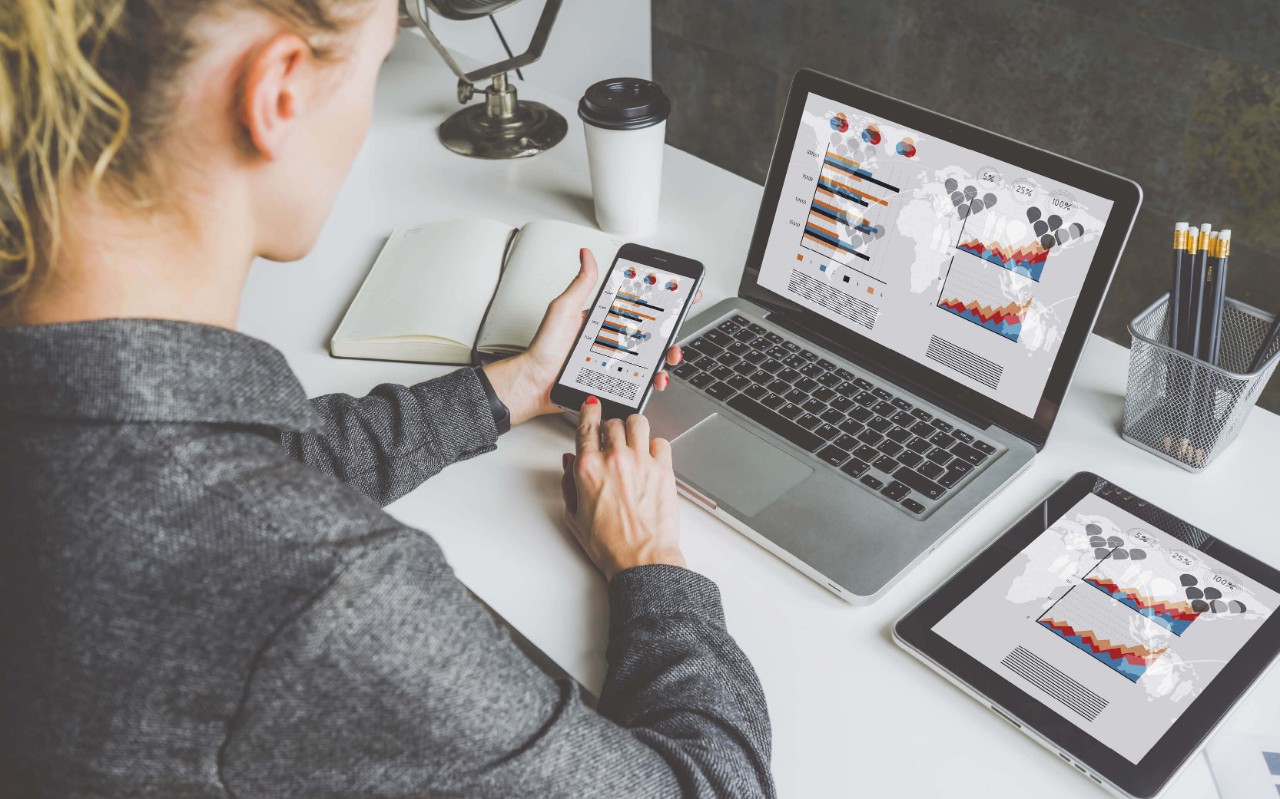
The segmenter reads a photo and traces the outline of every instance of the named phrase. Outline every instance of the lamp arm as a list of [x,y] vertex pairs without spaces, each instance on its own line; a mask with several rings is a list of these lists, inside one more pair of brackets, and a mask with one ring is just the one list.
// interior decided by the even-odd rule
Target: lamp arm
[[546,0],[544,7],[527,49],[521,54],[469,72],[464,71],[448,50],[439,40],[431,29],[421,0],[404,0],[406,15],[434,46],[454,73],[463,81],[470,84],[475,84],[535,62],[542,56],[552,27],[564,0]]

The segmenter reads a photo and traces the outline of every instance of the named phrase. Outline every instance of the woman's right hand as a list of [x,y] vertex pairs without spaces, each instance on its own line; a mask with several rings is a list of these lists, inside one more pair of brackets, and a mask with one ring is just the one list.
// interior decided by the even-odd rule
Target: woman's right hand
[[581,408],[575,455],[564,454],[562,486],[568,526],[591,559],[609,579],[621,571],[641,565],[662,564],[684,566],[685,562],[678,545],[679,519],[670,443],[660,438],[650,440],[648,419],[636,413],[625,420],[611,419],[601,424],[601,405],[595,397],[589,397]]

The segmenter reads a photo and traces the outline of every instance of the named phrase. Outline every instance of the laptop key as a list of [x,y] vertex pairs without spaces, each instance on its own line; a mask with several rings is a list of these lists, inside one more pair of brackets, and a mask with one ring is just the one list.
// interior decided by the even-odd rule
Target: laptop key
[[722,330],[714,329],[707,332],[705,336],[708,340],[722,347],[727,344],[732,340],[730,335]]
[[878,450],[883,453],[890,456],[897,456],[904,450],[900,444],[887,439],[880,443],[877,447]]
[[759,364],[760,368],[772,374],[775,374],[785,367],[782,362],[772,358],[768,358]]
[[717,356],[716,361],[721,365],[732,368],[741,362],[741,359],[737,356],[727,351],[726,351]]
[[813,431],[818,435],[828,441],[832,441],[840,435],[840,431],[834,426],[827,423],[823,423]]
[[893,405],[905,411],[910,411],[914,406],[909,402],[901,398],[896,398],[892,400]]
[[842,466],[842,471],[855,478],[859,477],[865,473],[869,468],[867,464],[860,460],[852,458]]
[[838,424],[839,429],[852,436],[855,436],[860,433],[865,429],[864,425],[857,421],[852,419],[846,419],[845,421]]
[[913,490],[930,499],[937,499],[945,493],[945,488],[922,474],[908,467],[902,467],[894,474],[895,478],[908,486]]
[[689,382],[694,386],[698,388],[705,388],[715,382],[715,378],[710,375],[710,374],[703,372],[692,377]]
[[952,433],[953,436],[962,442],[969,444],[974,441],[974,436],[967,432],[956,428]]
[[758,335],[751,330],[743,328],[733,334],[733,337],[739,341],[744,342],[749,342],[754,340]]
[[943,432],[950,432],[953,428],[952,424],[940,419],[934,419],[931,423],[932,426]]
[[789,401],[793,403],[800,404],[808,399],[808,395],[797,388],[792,388],[784,393],[784,397]]
[[880,399],[887,401],[893,399],[893,395],[884,389],[882,388],[876,387],[871,390],[874,395]]
[[874,395],[867,391],[863,391],[854,396],[854,401],[863,406],[870,406],[875,404],[876,402]]
[[919,465],[923,460],[923,456],[915,452],[909,450],[903,452],[896,456],[899,461],[906,466],[915,467]]
[[817,399],[812,397],[809,397],[799,404],[808,412],[816,415],[822,413],[826,408],[826,404]]
[[677,376],[686,379],[698,374],[700,370],[692,363],[686,361],[671,369],[672,373]]
[[893,415],[895,410],[892,404],[884,401],[880,401],[872,408],[881,416],[888,417]]
[[807,363],[798,370],[807,377],[812,378],[816,378],[825,373],[816,363]]
[[784,368],[776,374],[778,379],[785,380],[789,383],[793,383],[802,377],[796,370],[789,368]]
[[790,389],[790,384],[784,381],[775,379],[767,384],[766,388],[773,394],[780,395],[784,393]]
[[803,410],[798,406],[788,402],[783,404],[777,411],[781,415],[789,420],[794,420],[803,414]]
[[822,422],[817,417],[809,413],[803,413],[795,422],[807,430],[812,430]]
[[812,392],[814,397],[825,403],[830,403],[835,397],[835,392],[829,388],[820,386]]
[[884,486],[883,482],[871,475],[868,474],[861,477],[861,482],[874,490],[878,490]]
[[845,463],[851,456],[847,453],[834,446],[830,445],[818,452],[818,457],[833,466],[839,467]]
[[904,427],[894,427],[887,433],[887,437],[900,444],[904,444],[913,437],[912,433]]
[[816,452],[825,442],[816,436],[744,395],[740,394],[728,401],[727,405],[788,441],[809,452]]
[[860,460],[869,463],[879,457],[879,453],[870,446],[863,444],[853,451],[853,455]]
[[833,372],[827,372],[817,378],[820,383],[829,389],[833,389],[842,383],[841,379]]
[[751,350],[741,356],[747,361],[758,366],[766,360],[768,356],[764,353],[757,350]]
[[781,346],[791,353],[795,353],[800,351],[800,347],[793,342],[785,340],[781,344]]
[[923,421],[928,421],[933,418],[930,413],[920,408],[914,408],[909,412],[915,417]]
[[800,354],[805,358],[810,361],[814,361],[818,358],[817,354],[810,351],[806,349],[801,349]]
[[717,380],[726,380],[734,375],[733,370],[729,367],[722,364],[710,370],[709,374]]
[[870,410],[864,407],[855,407],[848,412],[849,416],[861,422],[865,423],[874,418],[874,413]]
[[869,381],[863,378],[854,378],[853,382],[860,388],[864,390],[869,391],[874,388],[873,384]]
[[750,322],[747,326],[751,331],[758,335],[763,335],[767,333],[766,328],[759,324],[754,322]]
[[916,514],[920,514],[924,512],[925,508],[922,504],[908,497],[901,500],[901,505],[912,513]]
[[986,460],[987,455],[975,448],[963,443],[956,443],[951,449],[952,454],[963,460],[975,465],[979,465]]
[[734,340],[726,348],[727,350],[740,357],[742,357],[753,351],[749,344],[739,340]]
[[953,444],[957,444],[955,438],[940,431],[930,438],[930,442],[942,449],[949,449]]
[[748,361],[743,360],[732,367],[738,374],[745,376],[751,375],[755,373],[756,369],[755,365]]
[[909,495],[910,491],[908,487],[902,483],[895,480],[881,491],[882,494],[895,502]]
[[926,462],[917,467],[917,471],[930,479],[936,479],[941,476],[944,472],[943,468],[936,463]]
[[808,363],[799,354],[788,354],[781,360],[785,365],[792,368],[798,369]]
[[940,485],[948,489],[956,485],[968,473],[949,469],[937,478]]
[[795,382],[795,386],[800,389],[806,392],[806,393],[811,392],[818,387],[817,382],[807,377],[803,377],[796,381]]
[[765,397],[761,402],[767,407],[772,410],[777,410],[787,404],[783,397],[776,395],[771,395]]
[[851,381],[855,379],[855,376],[850,372],[845,369],[841,368],[836,368],[836,373],[841,379],[847,381]]
[[745,326],[749,324],[749,320],[744,317],[740,315],[734,315],[730,321],[741,326]]
[[934,428],[930,425],[922,421],[916,423],[910,428],[913,433],[923,438],[927,438],[935,432]]
[[745,389],[744,393],[748,396],[758,401],[763,399],[769,396],[766,387],[759,385],[751,385]]
[[836,369],[836,365],[833,363],[825,359],[819,358],[817,362],[819,366],[828,371]]
[[995,451],[995,447],[982,440],[975,440],[972,445],[982,452],[988,454],[993,454]]
[[835,409],[842,412],[846,412],[855,405],[852,400],[844,396],[838,396],[830,401],[830,405]]
[[878,432],[883,433],[894,427],[889,420],[882,417],[877,417],[868,423],[868,427],[869,427]]
[[750,380],[746,377],[741,375],[737,375],[728,381],[728,385],[737,391],[741,391],[752,385]]
[[860,440],[869,445],[873,446],[879,443],[884,438],[881,434],[871,429],[867,429],[857,436]]
[[899,466],[898,462],[890,456],[882,455],[873,462],[873,467],[887,474],[892,474]]
[[953,471],[962,475],[973,471],[974,465],[962,459],[953,459],[946,467],[948,471]]
[[834,425],[839,425],[845,418],[844,414],[837,410],[829,408],[819,414],[821,419],[822,418],[824,422]]
[[932,446],[926,439],[922,438],[916,437],[907,444],[907,447],[913,451],[922,455],[930,450]]
[[736,392],[730,385],[724,382],[716,382],[706,388],[706,392],[711,396],[720,400],[726,400],[735,394]]
[[914,418],[907,412],[900,410],[891,415],[889,418],[897,425],[905,429],[910,428],[908,427],[915,422]]
[[834,441],[834,445],[844,450],[852,452],[858,445],[858,441],[854,436],[847,433],[843,433]]
[[783,338],[776,333],[769,331],[764,334],[765,338],[771,343],[775,345],[782,342]]
[[925,455],[927,459],[935,463],[941,465],[952,459],[950,453],[945,450],[939,448],[935,448]]

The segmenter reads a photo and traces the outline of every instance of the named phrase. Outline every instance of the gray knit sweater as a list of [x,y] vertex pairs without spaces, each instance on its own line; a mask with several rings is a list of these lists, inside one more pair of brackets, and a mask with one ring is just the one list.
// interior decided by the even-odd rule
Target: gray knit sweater
[[715,584],[690,570],[655,565],[622,572],[610,584],[609,670],[597,711],[584,706],[575,683],[551,679],[528,660],[459,583],[430,536],[400,524],[380,509],[454,461],[491,451],[497,436],[481,384],[469,368],[411,387],[383,385],[361,400],[338,394],[309,401],[280,353],[263,342],[224,329],[177,322],[114,320],[0,330],[0,793],[5,797],[551,797],[772,796],[765,698],[751,666],[728,634]]

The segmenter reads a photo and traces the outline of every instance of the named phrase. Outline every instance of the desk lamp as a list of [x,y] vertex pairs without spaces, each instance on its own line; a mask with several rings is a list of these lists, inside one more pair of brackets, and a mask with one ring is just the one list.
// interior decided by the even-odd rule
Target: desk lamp
[[517,2],[513,0],[404,0],[402,19],[416,26],[440,53],[450,68],[459,78],[457,94],[460,103],[466,104],[474,97],[477,82],[492,81],[484,90],[485,102],[467,107],[450,116],[439,127],[440,140],[449,150],[466,156],[490,159],[507,159],[531,156],[549,149],[564,138],[568,125],[563,116],[541,103],[518,99],[515,87],[508,82],[508,72],[535,62],[540,58],[556,16],[563,0],[547,0],[526,52],[516,56],[508,52],[508,59],[468,72],[461,67],[431,29],[426,15],[427,9],[446,19],[463,21],[487,17]]

